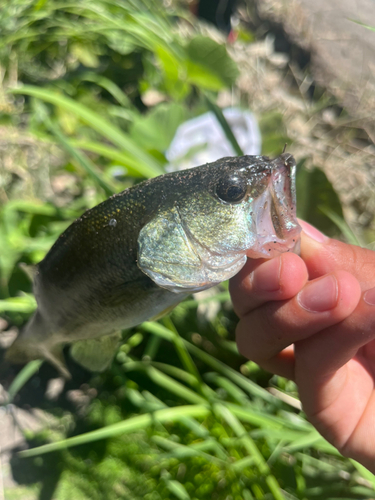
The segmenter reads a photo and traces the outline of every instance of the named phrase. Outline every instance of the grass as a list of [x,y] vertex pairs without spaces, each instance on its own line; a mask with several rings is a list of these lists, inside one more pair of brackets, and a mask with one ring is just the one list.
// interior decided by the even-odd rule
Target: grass
[[[123,342],[113,363],[105,373],[92,375],[70,362],[73,377],[55,401],[45,398],[47,382],[57,374],[46,364],[36,360],[20,370],[9,387],[7,404],[40,408],[56,418],[39,432],[23,431],[29,448],[12,453],[12,471],[20,487],[6,491],[6,499],[29,494],[31,499],[166,499],[299,499],[368,498],[374,496],[374,477],[358,464],[341,457],[304,418],[304,414],[267,390],[270,386],[296,398],[295,384],[267,373],[240,357],[234,343],[235,319],[226,284],[222,285],[215,296],[187,299],[167,317],[123,333]],[[0,193],[6,201],[0,208],[0,313],[9,326],[21,327],[36,307],[29,276],[19,264],[33,265],[41,259],[64,228],[89,207],[141,180],[165,172],[165,149],[182,120],[212,110],[237,153],[242,153],[216,102],[218,90],[233,89],[239,71],[223,45],[193,31],[184,38],[176,28],[176,20],[194,22],[184,10],[162,11],[158,2],[148,1],[83,1],[78,4],[20,0],[16,11],[10,4],[0,15],[3,36],[0,42],[0,64],[4,70],[3,89],[7,104],[1,112],[0,121],[3,127],[25,128],[45,154],[56,143],[63,153],[59,164],[49,170],[51,182],[62,187],[53,193],[28,191],[24,183],[20,200],[18,179],[31,173],[12,163],[13,174],[0,180]],[[340,201],[323,171],[307,169],[301,160],[298,172],[300,215],[330,234],[342,234],[351,242],[357,237],[345,222]],[[281,112],[261,119],[265,154],[282,148],[286,139]],[[145,106],[147,92],[154,91],[163,103]]]

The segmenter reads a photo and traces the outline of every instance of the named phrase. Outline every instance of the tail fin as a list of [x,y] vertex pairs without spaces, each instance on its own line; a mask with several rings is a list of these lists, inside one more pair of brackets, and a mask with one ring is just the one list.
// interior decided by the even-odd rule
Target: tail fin
[[44,321],[38,310],[37,310],[24,327],[22,328],[20,333],[14,342],[8,349],[5,355],[5,359],[15,364],[24,364],[32,360],[37,359],[42,357],[40,350],[41,339],[45,331]]
[[65,379],[70,379],[71,375],[66,367],[61,345],[56,345],[51,349],[47,349],[44,342],[48,332],[42,316],[37,310],[22,330],[14,342],[5,353],[5,360],[14,364],[25,364],[35,359],[44,359],[50,362],[60,373]]

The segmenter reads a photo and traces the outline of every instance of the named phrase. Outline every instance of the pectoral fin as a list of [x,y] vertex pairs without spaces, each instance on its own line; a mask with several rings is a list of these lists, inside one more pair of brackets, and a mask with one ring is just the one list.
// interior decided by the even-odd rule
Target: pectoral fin
[[82,340],[75,342],[70,349],[70,354],[75,361],[90,371],[97,372],[102,372],[110,365],[117,349],[122,334],[119,331],[118,333],[94,339]]
[[139,295],[141,293],[146,295],[147,291],[144,283],[145,279],[142,279],[138,279],[131,281],[124,282],[113,287],[107,291],[105,295],[101,300],[102,305],[109,307],[117,307],[127,303],[135,296],[135,294]]

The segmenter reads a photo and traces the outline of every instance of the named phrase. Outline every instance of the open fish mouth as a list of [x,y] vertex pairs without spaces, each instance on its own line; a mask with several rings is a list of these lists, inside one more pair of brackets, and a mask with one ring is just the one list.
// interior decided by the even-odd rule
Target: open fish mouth
[[270,169],[266,173],[268,181],[268,186],[258,198],[254,200],[255,229],[257,236],[256,243],[245,254],[251,258],[271,258],[283,252],[295,250],[296,246],[299,241],[301,229],[296,218],[296,198],[295,177],[296,165],[293,157],[289,154],[282,154],[272,162]]
[[[138,240],[138,267],[159,286],[176,293],[185,292],[190,293],[207,288],[232,277],[245,265],[247,258],[273,258],[281,253],[293,250],[298,242],[301,229],[296,218],[295,174],[296,166],[292,154],[283,154],[274,160],[264,157],[246,157],[230,160],[239,164],[239,168],[232,171],[224,170],[222,177],[214,178],[214,189],[204,198],[192,195],[188,202],[181,203],[179,199],[167,210],[159,213],[142,228]],[[221,189],[223,185],[229,187],[218,195],[217,186]],[[238,199],[225,199],[240,194]]]
[[[260,179],[257,184],[263,184],[260,195],[253,200],[252,210],[249,214],[251,231],[253,234],[251,246],[246,250],[240,251],[236,250],[225,253],[216,253],[198,241],[194,240],[194,247],[199,255],[201,267],[201,281],[193,291],[198,291],[216,283],[226,280],[235,275],[244,265],[248,258],[272,258],[284,252],[295,251],[299,249],[301,228],[298,223],[296,216],[296,190],[295,183],[296,165],[293,156],[289,154],[283,154],[271,162],[270,166],[260,172]],[[194,239],[190,234],[190,242]]]

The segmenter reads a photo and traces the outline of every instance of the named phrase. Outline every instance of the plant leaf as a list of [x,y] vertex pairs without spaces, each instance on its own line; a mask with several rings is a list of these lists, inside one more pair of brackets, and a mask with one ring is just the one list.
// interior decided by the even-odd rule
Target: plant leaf
[[[216,42],[211,38],[200,35],[198,35],[190,41],[186,47],[186,51],[190,61],[205,69],[210,71],[211,74],[223,82],[224,85],[229,87],[234,84],[239,73],[236,63],[232,60],[228,54],[225,46]],[[204,81],[200,80],[201,85]]]
[[141,148],[136,145],[137,144],[118,128],[84,105],[75,101],[72,99],[52,90],[42,89],[31,86],[25,85],[18,88],[14,88],[8,91],[14,94],[22,94],[29,95],[63,108],[78,116],[81,120],[99,133],[111,142],[134,157],[143,168],[152,169],[155,176],[164,173],[160,164],[150,155]]
[[343,214],[340,200],[332,185],[323,171],[317,168],[307,169],[304,166],[304,161],[298,165],[296,178],[297,200],[297,216],[307,221],[318,228],[324,233],[330,236],[338,236],[339,232],[336,224],[332,220],[323,213],[323,210],[328,210],[332,213],[343,219]]
[[157,422],[162,423],[170,421],[176,421],[186,417],[194,417],[201,418],[206,416],[210,413],[210,409],[203,405],[187,405],[174,408],[168,408],[155,411],[153,414],[139,415],[111,425],[86,433],[53,443],[51,443],[27,450],[21,451],[18,455],[23,458],[44,454],[74,446],[112,437],[135,431],[140,429],[144,429],[153,425]]

